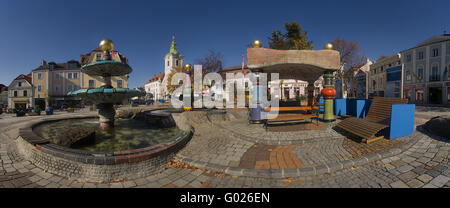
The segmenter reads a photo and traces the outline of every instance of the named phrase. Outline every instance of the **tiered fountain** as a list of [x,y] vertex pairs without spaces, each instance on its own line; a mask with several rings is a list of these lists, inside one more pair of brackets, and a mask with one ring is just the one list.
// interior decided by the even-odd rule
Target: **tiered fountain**
[[114,121],[115,113],[114,104],[118,104],[123,102],[123,100],[133,97],[142,95],[145,93],[137,90],[123,88],[113,88],[111,81],[111,76],[122,76],[131,73],[132,69],[128,64],[123,62],[115,51],[113,50],[114,46],[113,42],[109,39],[105,39],[100,42],[99,47],[103,52],[100,61],[89,63],[81,67],[82,72],[92,76],[102,76],[105,84],[99,88],[83,89],[69,92],[69,95],[77,96],[83,98],[96,104],[98,110],[100,124],[99,129],[109,129],[114,127]]

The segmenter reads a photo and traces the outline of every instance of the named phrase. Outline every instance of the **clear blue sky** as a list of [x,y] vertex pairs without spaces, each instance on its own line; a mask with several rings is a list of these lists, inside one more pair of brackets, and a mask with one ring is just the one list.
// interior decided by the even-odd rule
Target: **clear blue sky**
[[363,52],[371,59],[376,59],[381,55],[390,55],[411,47],[432,36],[442,34],[444,24],[450,34],[450,20],[449,15],[450,1],[446,0],[415,1],[411,0],[381,0],[377,1],[349,0],[307,0],[237,1],[231,0],[179,1],[97,0],[0,0],[0,83],[8,85],[18,75],[22,73],[26,74],[39,65],[42,59],[58,62],[65,62],[71,59],[79,60],[79,56],[97,47],[100,40],[108,37],[115,42],[116,49],[126,55],[133,70],[129,82],[130,87],[143,86],[148,79],[155,74],[163,71],[163,57],[169,50],[171,36],[175,35],[179,50],[185,57],[185,63],[192,63],[210,50],[220,51],[224,56],[224,66],[241,65],[241,55],[245,53],[246,46],[254,40],[259,38],[267,47],[267,38],[274,29],[282,29],[285,22],[298,21],[308,33],[308,38],[314,42],[316,49],[321,49],[324,44],[338,37],[359,42]]

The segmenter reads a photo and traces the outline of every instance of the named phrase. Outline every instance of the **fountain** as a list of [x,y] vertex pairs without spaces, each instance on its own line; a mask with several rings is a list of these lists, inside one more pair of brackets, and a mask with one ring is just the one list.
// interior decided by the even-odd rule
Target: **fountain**
[[113,88],[110,77],[128,75],[132,70],[125,59],[118,52],[114,51],[114,44],[110,39],[101,40],[100,48],[103,52],[101,56],[97,58],[96,54],[92,54],[87,64],[81,67],[82,72],[92,76],[102,77],[104,84],[98,88],[80,89],[67,94],[80,97],[95,104],[99,110],[98,116],[90,113],[75,114],[67,114],[57,117],[48,117],[30,122],[25,127],[20,129],[17,143],[19,151],[25,158],[48,172],[65,177],[82,178],[92,182],[101,180],[110,181],[122,178],[139,176],[144,177],[154,174],[164,169],[166,164],[174,157],[177,152],[187,144],[192,136],[193,128],[188,124],[184,114],[175,113],[165,109],[122,108],[116,112],[114,105],[121,103],[126,99],[144,94],[142,91],[125,88]]
[[81,67],[82,72],[92,76],[99,76],[103,77],[104,83],[100,88],[82,89],[74,91],[68,93],[68,95],[77,96],[94,103],[98,109],[99,119],[100,122],[99,129],[109,129],[114,127],[114,121],[115,113],[114,104],[120,103],[126,99],[144,94],[145,93],[137,90],[122,88],[113,88],[111,81],[111,76],[122,76],[131,73],[132,71],[131,67],[126,63],[122,62],[118,54],[114,50],[114,43],[109,39],[105,39],[100,42],[99,47],[103,52],[100,61],[89,63]]

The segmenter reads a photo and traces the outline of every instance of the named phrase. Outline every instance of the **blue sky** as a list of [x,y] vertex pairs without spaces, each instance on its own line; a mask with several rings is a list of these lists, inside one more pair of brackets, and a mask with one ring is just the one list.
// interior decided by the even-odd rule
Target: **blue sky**
[[285,22],[298,21],[308,33],[308,37],[315,45],[315,49],[321,49],[324,44],[338,37],[360,42],[363,53],[373,60],[382,55],[390,55],[414,46],[432,36],[442,34],[445,25],[450,34],[450,20],[449,15],[450,1],[446,0],[415,1],[411,0],[381,0],[377,1],[353,0],[296,0],[286,1],[282,0],[262,1],[229,0],[219,1],[206,0],[198,1],[182,1],[96,0],[0,0],[0,83],[8,85],[18,75],[22,73],[26,74],[39,65],[42,59],[58,62],[65,62],[71,59],[79,60],[79,56],[97,47],[100,40],[108,37],[115,42],[116,49],[126,55],[134,71],[130,74],[129,87],[143,86],[148,79],[155,74],[163,71],[163,57],[169,50],[172,35],[175,35],[179,51],[185,56],[185,63],[192,63],[212,50],[223,52],[225,66],[239,65],[248,44],[259,38],[267,47],[267,38],[274,29],[282,29]]

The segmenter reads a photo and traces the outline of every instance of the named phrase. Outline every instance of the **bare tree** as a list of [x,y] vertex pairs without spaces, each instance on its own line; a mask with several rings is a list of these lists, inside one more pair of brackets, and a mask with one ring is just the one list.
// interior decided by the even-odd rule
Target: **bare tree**
[[336,78],[341,80],[341,96],[344,97],[344,81],[351,81],[348,75],[354,73],[345,73],[349,70],[353,70],[357,68],[359,69],[362,65],[364,65],[367,59],[365,55],[360,54],[361,50],[359,46],[359,42],[349,41],[345,39],[341,38],[337,38],[330,43],[333,45],[334,50],[340,51],[340,56],[341,66],[340,70],[338,70],[336,74]]
[[223,68],[223,56],[221,52],[217,52],[210,50],[209,49],[209,53],[202,58],[195,61],[196,64],[202,65],[202,69],[206,72],[217,72],[222,70]]

